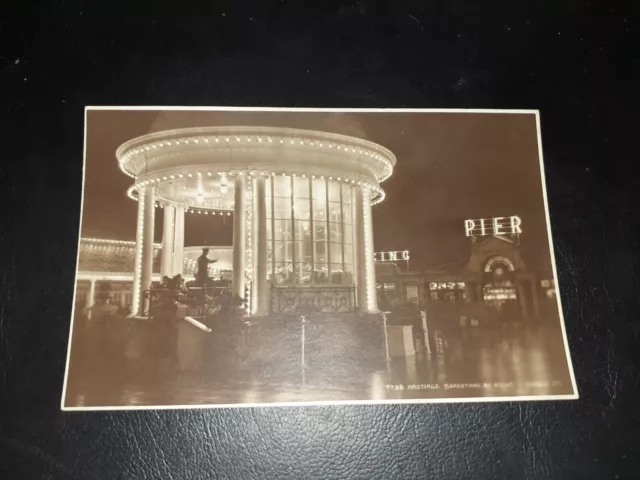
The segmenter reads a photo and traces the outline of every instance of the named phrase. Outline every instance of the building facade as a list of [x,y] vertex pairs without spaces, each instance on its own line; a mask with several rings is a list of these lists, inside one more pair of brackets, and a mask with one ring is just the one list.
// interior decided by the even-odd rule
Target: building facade
[[402,268],[402,262],[393,263],[383,262],[376,264],[378,303],[388,309],[393,309],[399,306],[410,304],[421,306],[430,305],[451,305],[482,304],[498,311],[506,311],[514,318],[530,319],[547,315],[556,309],[556,293],[553,272],[551,267],[540,269],[529,269],[523,260],[519,242],[493,236],[487,236],[472,241],[469,257],[466,261],[438,270],[413,271]]

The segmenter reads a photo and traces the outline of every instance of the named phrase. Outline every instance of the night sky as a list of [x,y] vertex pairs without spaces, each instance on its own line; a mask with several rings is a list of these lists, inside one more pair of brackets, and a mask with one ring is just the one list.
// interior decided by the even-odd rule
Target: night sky
[[[359,113],[131,111],[93,111],[87,113],[87,144],[82,236],[134,240],[137,204],[125,196],[132,180],[118,169],[115,149],[128,139],[153,131],[200,126],[229,125],[277,126],[320,130],[366,138],[391,150],[398,157],[393,176],[381,185],[387,194],[385,201],[373,208],[375,250],[411,250],[411,268],[437,267],[465,260],[469,253],[469,239],[464,236],[464,219],[471,218],[518,215],[522,218],[522,251],[530,269],[547,267],[550,261],[538,152],[535,116],[531,114],[420,113]],[[230,245],[232,241],[231,217],[225,218],[187,214],[185,245]],[[162,241],[162,209],[156,211],[156,241]]]

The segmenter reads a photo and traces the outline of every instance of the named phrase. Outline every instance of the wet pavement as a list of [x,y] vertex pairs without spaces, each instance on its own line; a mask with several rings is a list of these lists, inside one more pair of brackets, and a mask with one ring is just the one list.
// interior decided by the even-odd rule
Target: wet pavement
[[223,336],[215,331],[207,335],[194,328],[164,331],[147,320],[113,319],[109,322],[78,317],[75,323],[65,406],[70,407],[104,407],[237,404],[413,399],[427,399],[567,395],[572,391],[560,330],[549,326],[530,328],[515,326],[485,329],[465,328],[447,332],[434,332],[430,355],[421,347],[414,356],[386,360],[384,344],[373,340],[367,355],[352,343],[342,341],[350,333],[339,332],[323,338],[307,333],[303,350],[300,331],[274,332],[281,341],[277,347],[262,348],[268,335],[261,333],[249,339],[241,334]]

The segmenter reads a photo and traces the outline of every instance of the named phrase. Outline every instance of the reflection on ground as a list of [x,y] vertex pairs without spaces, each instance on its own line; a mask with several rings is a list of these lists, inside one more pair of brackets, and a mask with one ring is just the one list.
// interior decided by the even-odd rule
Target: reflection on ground
[[[225,347],[225,341],[202,343],[197,336],[172,344],[161,336],[161,345],[150,345],[152,327],[138,328],[120,318],[109,322],[93,321],[80,317],[75,323],[65,407],[194,405],[408,399],[428,399],[557,395],[571,394],[572,390],[560,330],[548,327],[526,328],[517,326],[486,329],[460,329],[452,333],[435,332],[429,351],[421,347],[413,357],[386,359],[383,346],[380,350],[380,361],[358,361],[358,355],[320,355],[307,340],[303,363],[301,342],[288,342],[285,354],[266,356],[259,362],[247,362],[247,355]],[[185,370],[185,361],[192,366]]]

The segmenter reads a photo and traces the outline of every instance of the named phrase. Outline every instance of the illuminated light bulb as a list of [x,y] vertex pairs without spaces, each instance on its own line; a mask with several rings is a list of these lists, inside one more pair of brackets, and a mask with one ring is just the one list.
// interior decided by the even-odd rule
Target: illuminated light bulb
[[220,142],[218,141],[220,141],[218,137],[215,137],[215,142],[218,143]]
[[208,172],[208,176],[212,176],[212,172]]
[[199,140],[198,139],[194,139],[193,142],[197,144],[198,142],[199,144]]
[[171,180],[172,179],[175,179],[175,176],[174,175],[170,175]]
[[183,178],[185,176],[181,173],[177,176],[179,176],[179,178]]
[[193,175],[191,174],[193,173],[189,173],[188,176],[190,178],[192,178]]
[[204,141],[205,143],[209,143],[209,139],[207,138],[205,138]]
[[225,137],[225,141],[228,142],[230,141],[229,137]]

